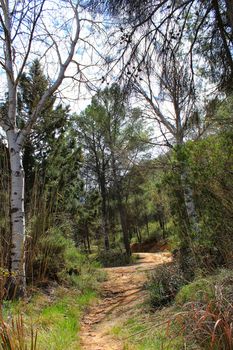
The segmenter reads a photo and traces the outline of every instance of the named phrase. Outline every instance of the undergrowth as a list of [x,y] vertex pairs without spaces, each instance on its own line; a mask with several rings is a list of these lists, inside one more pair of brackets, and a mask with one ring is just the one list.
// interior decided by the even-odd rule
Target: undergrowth
[[[89,290],[84,294],[76,289],[60,287],[50,290],[49,294],[38,294],[34,296],[30,302],[6,302],[4,306],[4,317],[7,321],[5,329],[9,330],[10,336],[8,337],[14,345],[6,347],[8,339],[0,345],[0,349],[5,350],[58,350],[71,349],[79,350],[78,334],[79,328],[79,323],[82,313],[87,305],[96,297],[96,292]],[[36,345],[31,348],[31,342],[33,338],[35,342],[35,334],[36,336]],[[6,331],[1,327],[0,332],[2,338]],[[14,346],[17,342],[24,345],[20,347]],[[17,325],[12,328],[12,323]],[[19,320],[18,325],[15,320]]]
[[178,335],[171,331],[171,327],[169,319],[174,312],[173,308],[166,308],[162,310],[158,310],[155,315],[144,309],[145,304],[142,309],[120,325],[116,325],[116,326],[112,328],[111,333],[120,340],[124,345],[124,350],[180,350],[184,348],[184,341],[183,337]]
[[125,252],[123,252],[120,250],[110,250],[108,251],[100,250],[96,256],[96,260],[100,262],[104,267],[112,267],[123,266],[128,265],[134,262],[134,258],[132,256],[128,256]]
[[[0,338],[0,350],[63,350],[65,349],[74,350],[79,350],[79,344],[78,333],[80,325],[80,318],[85,308],[96,296],[98,292],[99,283],[105,279],[105,273],[99,270],[99,264],[90,261],[87,257],[80,254],[72,247],[64,252],[70,255],[64,257],[66,261],[71,263],[66,265],[66,269],[63,268],[58,275],[62,285],[55,282],[51,282],[43,285],[43,289],[36,289],[32,286],[29,292],[30,300],[12,301],[4,301],[0,315]],[[72,255],[72,251],[76,254]]]
[[[124,343],[124,350],[179,350],[183,349],[196,350],[233,350],[233,272],[230,270],[223,269],[210,276],[197,278],[193,282],[188,284],[183,280],[179,280],[176,275],[172,275],[173,268],[168,265],[157,269],[153,274],[150,282],[150,286],[153,290],[147,305],[142,305],[138,313],[136,311],[132,317],[121,324],[118,324],[113,327],[111,333],[118,338]],[[167,306],[168,302],[173,301],[173,306]],[[155,310],[150,308],[155,305]],[[168,267],[169,271],[165,271]]]
[[186,284],[186,280],[185,280],[179,267],[174,261],[172,264],[166,264],[159,266],[150,274],[149,281],[147,285],[147,289],[149,290],[149,302],[152,307],[155,308],[161,307],[170,303],[173,301],[176,295],[182,286]]
[[[0,348],[3,350],[37,350],[37,331],[32,328],[28,337],[27,333],[27,329],[25,327],[25,322],[23,319],[22,315],[19,315],[9,323],[4,322],[2,318],[0,320]],[[26,339],[30,336],[30,340]]]
[[179,324],[184,337],[186,337],[188,343],[197,343],[201,349],[208,350],[233,350],[233,272],[230,270],[221,270],[220,272],[204,279],[199,279],[181,289],[176,298],[177,303],[181,305],[181,310],[183,311],[176,319],[177,324]]

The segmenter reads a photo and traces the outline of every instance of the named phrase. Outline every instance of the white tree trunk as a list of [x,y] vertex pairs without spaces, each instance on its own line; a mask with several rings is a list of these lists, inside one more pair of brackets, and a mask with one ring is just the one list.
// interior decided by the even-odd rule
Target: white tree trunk
[[[67,1],[68,9],[68,13],[73,10],[73,19],[70,33],[67,32],[67,37],[70,37],[69,42],[64,42],[67,47],[66,54],[61,55],[59,44],[64,35],[64,27],[62,26],[62,35],[60,38],[59,33],[53,33],[55,29],[50,27],[42,30],[47,32],[46,37],[54,43],[49,47],[57,56],[57,60],[59,63],[56,70],[58,75],[53,79],[53,84],[46,90],[29,117],[25,125],[21,130],[17,130],[17,89],[22,76],[27,69],[28,64],[33,56],[32,53],[37,41],[37,33],[44,24],[41,18],[43,11],[43,7],[46,1],[42,0],[39,5],[33,1],[30,9],[26,6],[20,6],[22,14],[18,15],[17,1],[0,0],[0,7],[1,45],[0,49],[1,53],[1,68],[5,74],[7,82],[7,115],[0,114],[0,123],[7,135],[10,162],[11,178],[11,198],[10,196],[11,214],[12,247],[11,252],[11,271],[15,276],[15,282],[11,279],[17,290],[17,294],[24,294],[26,281],[25,272],[24,246],[25,242],[25,224],[24,201],[24,172],[22,164],[22,153],[23,141],[31,131],[32,127],[36,123],[38,116],[44,108],[47,101],[57,90],[65,77],[67,68],[72,61],[80,34],[79,2]],[[50,54],[49,49],[45,51],[40,54],[44,57]],[[81,72],[77,63],[77,75]],[[32,14],[32,18],[28,19],[30,14]],[[71,20],[69,14],[67,20]]]
[[194,201],[193,196],[193,191],[191,187],[188,182],[188,176],[186,170],[182,167],[181,174],[181,183],[184,195],[184,202],[188,218],[192,232],[196,235],[196,238],[198,238],[200,231],[199,223]]
[[13,277],[15,286],[14,287],[16,293],[21,295],[25,294],[26,281],[25,270],[24,243],[25,245],[25,223],[24,200],[24,183],[25,179],[23,167],[22,162],[22,147],[17,138],[18,134],[14,131],[10,130],[7,133],[9,152],[10,157],[11,177],[11,193],[10,197],[11,211],[11,222],[12,238],[11,261],[11,270]]
[[181,181],[182,190],[184,198],[183,197],[186,212],[188,219],[189,229],[192,231],[189,233],[193,233],[195,234],[195,238],[198,238],[200,233],[200,229],[199,222],[196,210],[193,193],[192,187],[190,186],[189,181],[187,169],[187,166],[184,157],[184,153],[183,155],[181,149],[184,145],[184,138],[182,128],[180,124],[180,117],[177,117],[178,123],[178,131],[176,137],[177,144],[178,148],[177,150],[177,154],[176,154],[179,165],[180,183]]

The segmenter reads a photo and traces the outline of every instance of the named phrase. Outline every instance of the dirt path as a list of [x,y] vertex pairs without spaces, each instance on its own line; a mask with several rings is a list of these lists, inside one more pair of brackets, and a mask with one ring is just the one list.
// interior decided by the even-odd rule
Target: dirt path
[[80,336],[82,350],[123,350],[123,344],[116,340],[110,331],[114,325],[120,324],[125,320],[130,317],[135,306],[142,303],[146,296],[146,292],[143,288],[147,278],[147,272],[154,269],[158,265],[171,261],[171,255],[167,252],[161,252],[159,253],[137,253],[139,257],[138,263],[132,266],[119,267],[104,269],[107,271],[108,279],[102,286],[102,298],[96,305],[92,306],[83,319]]

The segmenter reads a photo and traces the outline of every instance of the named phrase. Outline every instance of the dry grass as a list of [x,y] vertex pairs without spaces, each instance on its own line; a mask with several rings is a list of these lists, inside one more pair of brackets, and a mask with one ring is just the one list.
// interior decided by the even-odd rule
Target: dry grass
[[2,318],[0,320],[0,338],[1,342],[0,347],[1,350],[37,350],[37,332],[31,325],[29,332],[22,316],[23,315],[19,315],[9,323],[4,322]]
[[184,304],[182,308],[184,312],[180,314],[176,317],[176,322],[180,327],[181,332],[186,338],[188,342],[195,342],[200,345],[201,348],[207,350],[233,350],[233,276],[232,272],[226,270],[215,276],[215,281],[213,278],[212,283],[213,295],[208,301],[208,298],[200,300],[190,301]]

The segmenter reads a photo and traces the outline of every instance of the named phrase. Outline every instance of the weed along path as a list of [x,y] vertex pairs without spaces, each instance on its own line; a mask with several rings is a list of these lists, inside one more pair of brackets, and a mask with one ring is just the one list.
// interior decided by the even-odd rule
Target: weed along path
[[171,254],[167,252],[161,252],[157,253],[136,253],[139,257],[135,265],[111,268],[106,268],[107,276],[107,281],[102,284],[102,297],[97,304],[91,307],[83,318],[80,335],[81,347],[82,350],[123,350],[124,345],[119,342],[114,336],[111,331],[115,326],[120,325],[131,316],[137,306],[143,303],[147,294],[144,285],[147,279],[147,272],[154,269],[159,265],[171,261]]

